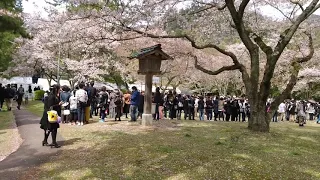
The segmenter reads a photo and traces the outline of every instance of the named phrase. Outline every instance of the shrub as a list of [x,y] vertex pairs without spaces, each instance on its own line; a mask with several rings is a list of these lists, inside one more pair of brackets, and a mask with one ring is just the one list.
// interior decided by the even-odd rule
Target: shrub
[[45,91],[43,90],[38,90],[34,92],[35,96],[34,94],[34,99],[37,100],[42,100],[43,96],[44,98]]

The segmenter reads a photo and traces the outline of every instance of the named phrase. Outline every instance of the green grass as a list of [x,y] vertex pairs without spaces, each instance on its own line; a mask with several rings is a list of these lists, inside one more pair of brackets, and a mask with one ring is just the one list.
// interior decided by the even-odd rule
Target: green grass
[[4,159],[5,157],[9,155],[18,148],[20,143],[22,142],[20,136],[16,127],[14,117],[12,111],[3,111],[1,112],[0,113],[0,160]]
[[42,117],[43,113],[44,104],[40,101],[36,101],[36,100],[34,101],[29,101],[29,103],[30,104],[26,105],[27,110],[36,115],[40,117]]
[[44,164],[37,169],[39,179],[171,179],[300,179],[320,179],[320,171],[319,167],[320,157],[320,149],[319,138],[320,128],[314,124],[308,123],[306,127],[301,128],[295,123],[271,123],[271,133],[253,133],[247,130],[247,123],[184,121],[170,121],[164,120],[155,124],[155,128],[144,128],[136,124],[130,124],[126,122],[114,123],[93,123],[82,127],[62,125],[58,132],[67,140],[59,156],[53,157],[49,163]]

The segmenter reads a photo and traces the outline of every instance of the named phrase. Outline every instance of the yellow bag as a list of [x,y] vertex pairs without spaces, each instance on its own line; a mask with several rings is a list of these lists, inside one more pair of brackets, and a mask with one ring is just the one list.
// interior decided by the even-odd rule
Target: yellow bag
[[51,123],[56,123],[58,120],[58,115],[57,111],[52,110],[47,112],[48,116],[48,121]]

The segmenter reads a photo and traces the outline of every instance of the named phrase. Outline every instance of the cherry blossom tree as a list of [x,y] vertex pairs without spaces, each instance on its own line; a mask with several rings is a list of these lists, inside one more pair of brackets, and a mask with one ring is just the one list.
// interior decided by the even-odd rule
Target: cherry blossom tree
[[[302,64],[308,61],[312,58],[314,52],[312,35],[308,32],[302,35],[307,26],[303,23],[320,7],[319,0],[305,1],[266,1],[262,0],[256,1],[250,0],[232,1],[234,0],[216,1],[204,1],[200,0],[188,1],[157,0],[145,1],[78,1],[74,0],[70,2],[74,7],[82,3],[86,5],[95,4],[94,8],[90,8],[82,9],[81,13],[83,18],[94,17],[98,21],[104,19],[105,24],[109,25],[108,31],[117,34],[115,37],[100,37],[100,39],[128,39],[142,37],[169,39],[184,39],[189,41],[191,47],[198,49],[214,49],[227,57],[225,58],[232,64],[223,66],[213,71],[201,66],[199,58],[195,58],[195,67],[201,71],[211,75],[216,75],[226,71],[231,71],[236,70],[240,72],[251,106],[252,114],[248,126],[250,130],[265,132],[269,131],[270,118],[265,110],[265,103],[270,93],[271,83],[277,63],[292,40],[299,35],[308,41],[305,46],[308,50],[306,55],[300,56],[296,56],[288,63],[291,67],[288,82],[281,95],[277,97],[273,104],[272,108],[275,109],[281,101],[283,101],[293,88],[297,81],[299,72]],[[235,41],[240,41],[245,47],[249,57],[249,68],[244,63],[239,61],[239,55],[228,50],[222,45],[228,37],[237,34]],[[182,19],[182,24],[178,24],[180,29],[172,33],[155,32],[155,27],[160,27],[164,28],[170,22],[166,19],[171,12],[175,12],[175,15]],[[273,23],[269,23],[271,21],[258,11],[266,5],[272,6],[281,12],[286,19]],[[176,13],[179,8],[192,5],[195,8],[183,14]],[[265,58],[265,63],[261,60]],[[262,68],[264,73],[260,73]],[[191,19],[193,23],[187,20]]]

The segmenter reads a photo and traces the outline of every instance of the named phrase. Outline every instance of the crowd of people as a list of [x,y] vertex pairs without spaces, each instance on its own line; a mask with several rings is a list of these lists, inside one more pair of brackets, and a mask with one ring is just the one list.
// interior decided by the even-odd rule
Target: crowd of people
[[[8,111],[11,111],[12,109],[12,104],[14,100],[17,101],[18,106],[16,108],[20,110],[21,105],[24,99],[25,104],[27,104],[29,100],[29,96],[31,98],[33,98],[32,90],[30,84],[26,92],[22,85],[21,85],[17,88],[16,86],[9,84],[8,84],[4,87],[0,82],[0,112],[3,108],[3,104],[5,103]],[[40,90],[40,87],[35,87],[34,91],[39,90]]]
[[[52,141],[51,147],[60,148],[56,141],[57,129],[60,127],[59,122],[49,123],[47,111],[55,110],[61,118],[61,122],[73,125],[83,126],[94,116],[98,116],[100,122],[104,122],[108,119],[113,119],[120,122],[123,115],[126,118],[130,118],[133,122],[142,117],[144,109],[144,92],[140,92],[134,85],[131,90],[123,93],[119,90],[109,90],[104,86],[98,89],[94,86],[94,82],[89,83],[81,83],[73,90],[66,86],[53,85],[45,94],[43,99],[44,105],[44,112],[40,124],[40,128],[44,130],[44,138],[42,145],[49,145],[47,139],[51,133]],[[152,92],[153,112],[153,116],[154,120],[167,119],[175,119],[179,120],[184,119],[195,120],[196,116],[201,121],[205,120],[212,121],[234,121],[245,122],[250,118],[251,114],[250,104],[247,99],[243,98],[217,96],[188,95],[178,94],[174,91],[170,91],[163,93],[160,92],[159,86],[154,94]],[[312,121],[316,116],[318,124],[320,121],[320,104],[315,102],[299,101],[292,100],[281,103],[273,115],[272,122],[286,121],[297,122],[301,127],[305,124],[307,119]],[[17,108],[20,109],[23,97],[32,91],[30,85],[26,92],[21,84],[19,88],[9,86],[3,87],[0,83],[0,95],[1,109],[4,101],[6,103],[8,111],[11,111],[13,99],[17,100],[18,105]],[[271,100],[266,103],[266,111],[271,114],[270,109],[272,102]]]
[[[300,126],[303,126],[306,122],[307,120],[311,121],[316,120],[319,125],[320,121],[320,104],[312,100],[311,101],[307,101],[299,100],[301,101],[296,101],[292,99],[293,100],[287,100],[283,102],[279,105],[278,110],[274,112],[272,120],[273,122],[286,121],[295,122],[299,123]],[[272,103],[267,103],[268,108],[271,104]]]

